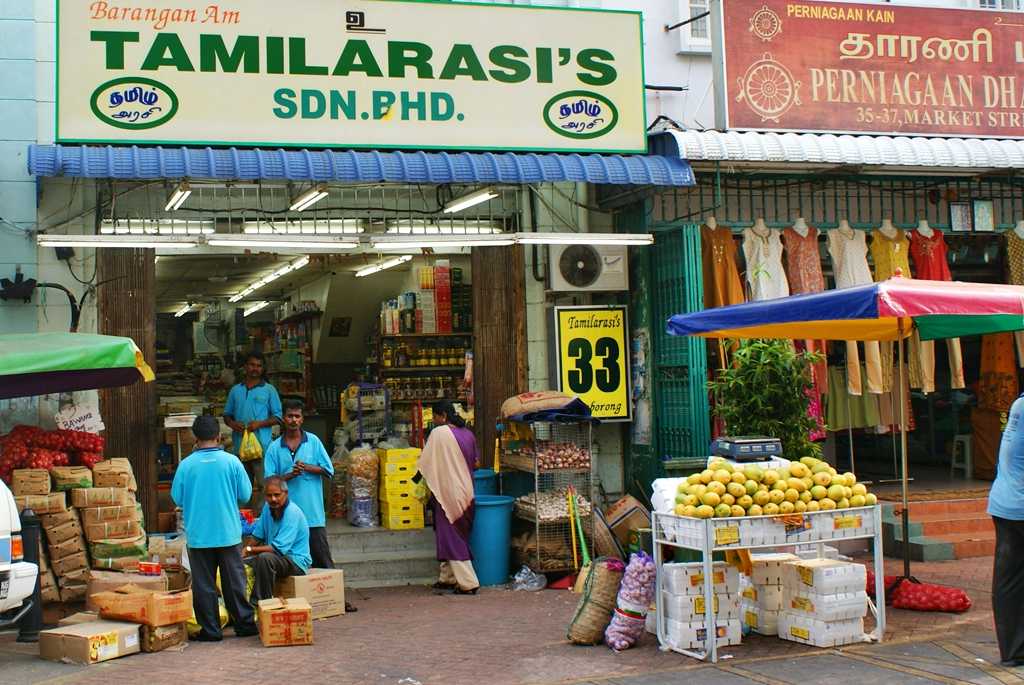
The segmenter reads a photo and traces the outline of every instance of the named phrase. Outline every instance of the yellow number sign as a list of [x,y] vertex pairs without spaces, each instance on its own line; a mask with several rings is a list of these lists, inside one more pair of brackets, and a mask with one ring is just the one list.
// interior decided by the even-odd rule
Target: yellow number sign
[[559,390],[577,396],[590,406],[593,416],[604,421],[631,421],[630,374],[627,313],[624,306],[589,306],[585,307],[555,307],[556,348]]

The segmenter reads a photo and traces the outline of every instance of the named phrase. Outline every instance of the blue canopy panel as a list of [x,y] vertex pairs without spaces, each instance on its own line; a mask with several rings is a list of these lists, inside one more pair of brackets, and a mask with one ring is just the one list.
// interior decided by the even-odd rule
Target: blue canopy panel
[[[878,318],[878,283],[874,283],[843,289],[838,289],[714,308],[687,314],[674,315],[667,321],[667,331],[670,335],[689,336],[701,336],[724,331],[727,338],[730,331],[735,334],[741,330],[783,324],[803,324],[808,326],[817,322],[834,322]],[[808,334],[808,337],[821,337]]]
[[568,181],[623,185],[695,186],[693,172],[688,163],[677,156],[643,156],[516,153],[357,151],[169,147],[30,145],[27,168],[32,175],[127,179],[196,179],[354,182],[453,183],[527,183]]

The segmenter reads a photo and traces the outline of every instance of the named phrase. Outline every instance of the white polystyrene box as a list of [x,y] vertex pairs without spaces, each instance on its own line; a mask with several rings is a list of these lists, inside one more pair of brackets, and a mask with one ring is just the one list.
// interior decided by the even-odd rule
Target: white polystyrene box
[[785,595],[785,611],[827,622],[841,621],[865,617],[868,609],[868,598],[865,591],[850,593],[842,593],[826,595],[792,590],[787,588]]
[[[703,621],[683,622],[667,620],[667,639],[669,644],[678,649],[705,649],[707,632]],[[716,623],[715,632],[717,638],[716,643],[719,648],[741,644],[742,632],[741,621],[738,618]]]
[[706,462],[706,469],[712,462],[719,461],[725,461],[735,468],[742,470],[747,466],[756,466],[764,470],[775,469],[773,470],[788,469],[791,465],[791,461],[780,456],[772,457],[765,461],[745,462],[737,462],[724,456],[709,456]]
[[[661,572],[663,576],[663,588],[673,595],[696,595],[703,594],[704,587],[703,566],[702,562],[690,562],[686,563],[667,563],[662,565]],[[736,568],[720,561],[713,564],[713,593],[719,594],[737,595],[739,588],[739,574]]]
[[755,586],[768,585],[781,585],[783,564],[799,560],[798,556],[787,553],[750,553],[752,568],[751,581]]
[[756,605],[764,610],[777,612],[783,609],[783,587],[780,585],[755,585],[749,582],[745,587],[741,587],[741,599],[746,602]]
[[770,636],[774,636],[778,634],[778,622],[781,611],[768,611],[757,605],[748,601],[742,601],[740,610],[742,622],[752,631],[762,635]]
[[[702,620],[705,616],[705,604],[703,595],[676,595],[665,592],[663,596],[663,606],[669,619],[684,622],[690,622],[696,620]],[[716,616],[720,620],[739,618],[739,595],[715,594],[713,598],[713,610]]]
[[864,623],[862,618],[830,622],[821,621],[805,616],[784,611],[779,615],[778,626],[778,636],[783,639],[824,648],[839,646],[861,642],[866,639],[864,632]]
[[862,564],[829,559],[812,559],[791,562],[783,566],[783,585],[796,591],[827,595],[863,591],[866,586],[866,567]]

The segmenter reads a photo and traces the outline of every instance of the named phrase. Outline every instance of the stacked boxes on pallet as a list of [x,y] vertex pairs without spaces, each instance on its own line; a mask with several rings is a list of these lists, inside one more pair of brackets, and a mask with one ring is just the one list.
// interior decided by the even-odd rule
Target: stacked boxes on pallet
[[780,638],[821,647],[834,647],[862,641],[864,637],[864,620],[868,607],[865,586],[867,569],[861,564],[828,559],[813,559],[787,563],[783,567],[783,612],[779,615],[778,632]]
[[768,553],[766,554],[751,554],[752,574],[748,579],[745,575],[741,579],[741,613],[744,623],[751,631],[764,635],[774,636],[778,634],[778,624],[780,613],[783,609],[783,565],[799,560],[797,556],[786,553]]
[[424,513],[423,504],[415,495],[415,484],[412,480],[417,471],[417,461],[421,450],[414,448],[406,449],[378,449],[380,469],[379,499],[382,525],[386,528],[396,530],[418,529],[424,527]]
[[[705,647],[706,629],[703,565],[699,563],[670,563],[662,566],[664,576],[662,604],[666,617],[666,636],[669,644],[678,649],[701,649]],[[739,576],[737,569],[718,561],[713,567],[714,611],[716,615],[715,632],[718,648],[740,644],[742,632],[740,619]]]

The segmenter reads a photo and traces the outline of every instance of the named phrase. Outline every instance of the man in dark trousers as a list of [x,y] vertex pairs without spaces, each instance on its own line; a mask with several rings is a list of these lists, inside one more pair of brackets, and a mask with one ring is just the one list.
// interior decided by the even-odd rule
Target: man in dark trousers
[[265,504],[251,534],[253,539],[244,549],[245,562],[253,567],[255,580],[250,600],[254,607],[259,600],[272,598],[275,583],[279,579],[294,576],[305,575],[310,566],[309,528],[302,510],[290,500],[288,483],[278,475],[265,478],[264,487]]
[[200,631],[196,639],[200,641],[220,641],[222,637],[219,615],[216,576],[219,568],[224,601],[238,637],[257,635],[253,609],[245,596],[246,580],[241,555],[241,524],[239,516],[239,506],[249,501],[253,490],[239,458],[220,449],[218,421],[213,416],[203,415],[196,418],[192,429],[197,441],[196,448],[178,467],[172,484],[171,495],[175,503],[182,508],[192,580],[193,606]]

